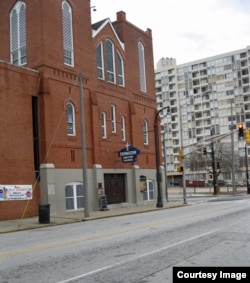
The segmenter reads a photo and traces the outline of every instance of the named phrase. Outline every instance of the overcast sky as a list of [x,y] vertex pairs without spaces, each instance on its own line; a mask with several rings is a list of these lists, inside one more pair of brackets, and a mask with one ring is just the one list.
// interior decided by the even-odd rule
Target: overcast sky
[[151,28],[153,36],[154,60],[155,64],[161,57],[171,57],[176,59],[178,64],[186,63],[196,60],[244,48],[250,44],[250,0],[156,0],[152,1],[142,0],[91,0],[91,5],[96,7],[97,11],[92,13],[92,23],[109,17],[111,21],[116,20],[116,12],[121,11],[125,11],[127,20],[138,27],[143,30]]

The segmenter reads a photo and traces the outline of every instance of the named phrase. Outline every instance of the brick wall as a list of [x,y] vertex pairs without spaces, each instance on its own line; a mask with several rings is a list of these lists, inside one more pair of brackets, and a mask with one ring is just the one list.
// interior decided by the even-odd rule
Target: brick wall
[[[0,148],[0,184],[31,184],[35,183],[35,170],[34,165],[33,142],[32,107],[32,97],[37,95],[39,75],[38,72],[31,71],[26,69],[13,66],[1,61],[0,64],[0,103],[1,107],[0,116],[0,135],[1,139]],[[26,205],[26,201],[0,201],[0,220],[10,218],[22,216],[20,215]],[[35,215],[37,211],[39,197],[38,194],[38,189],[28,207],[27,215]]]

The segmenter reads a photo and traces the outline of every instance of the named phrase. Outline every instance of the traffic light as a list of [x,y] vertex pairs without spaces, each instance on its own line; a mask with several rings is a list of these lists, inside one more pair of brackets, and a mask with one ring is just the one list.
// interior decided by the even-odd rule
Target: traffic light
[[245,138],[246,144],[250,144],[250,130],[248,129],[246,129],[245,132]]
[[244,128],[242,123],[240,123],[239,122],[238,127],[239,138],[243,138],[244,136]]
[[205,146],[202,151],[203,155],[207,155],[207,150]]

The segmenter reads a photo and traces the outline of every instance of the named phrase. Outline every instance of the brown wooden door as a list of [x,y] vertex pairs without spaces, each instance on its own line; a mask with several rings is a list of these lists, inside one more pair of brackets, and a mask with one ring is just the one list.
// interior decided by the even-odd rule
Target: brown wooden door
[[125,174],[104,174],[105,189],[105,193],[107,197],[107,203],[110,204],[114,204],[126,202],[125,185]]

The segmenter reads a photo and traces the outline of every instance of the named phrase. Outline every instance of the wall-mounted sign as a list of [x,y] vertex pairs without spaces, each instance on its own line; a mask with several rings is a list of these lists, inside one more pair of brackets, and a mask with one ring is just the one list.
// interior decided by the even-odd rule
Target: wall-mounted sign
[[140,150],[127,144],[125,148],[121,149],[118,153],[118,157],[119,155],[122,159],[123,164],[124,163],[135,162],[137,161],[137,155],[140,154]]
[[0,201],[17,200],[28,200],[32,199],[32,185],[0,185]]

